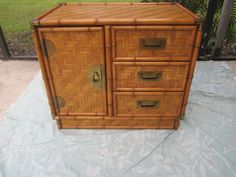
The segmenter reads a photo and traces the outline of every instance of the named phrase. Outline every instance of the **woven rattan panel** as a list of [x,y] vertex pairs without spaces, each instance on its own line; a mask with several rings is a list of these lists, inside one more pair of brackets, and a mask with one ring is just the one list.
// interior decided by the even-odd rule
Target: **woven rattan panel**
[[[115,92],[114,96],[115,102],[115,115],[120,116],[175,116],[179,115],[182,101],[183,99],[183,93],[181,92],[134,92],[136,93],[130,92]],[[148,102],[147,104],[143,105],[143,107],[139,105],[139,102]]]
[[[113,43],[115,46],[113,52],[113,59],[117,61],[132,60],[157,60],[155,61],[162,60],[190,60],[191,58],[193,46],[194,41],[196,32],[196,26],[185,27],[187,26],[177,26],[173,27],[169,26],[158,26],[156,27],[148,26],[145,27],[113,27],[112,37]],[[152,50],[142,49],[140,46],[140,38],[156,38],[165,39],[166,43],[164,49]]]
[[[113,62],[113,74],[114,78],[113,85],[114,90],[119,91],[143,91],[141,90],[148,91],[172,91],[170,90],[179,91],[184,91],[188,73],[189,67],[189,62],[173,62],[169,63],[149,62]],[[151,73],[151,77],[147,75],[146,78],[141,75],[146,73]]]
[[134,4],[113,4],[109,3],[105,4],[85,4],[68,4],[61,6],[55,10],[51,13],[41,19],[40,22],[42,24],[46,24],[51,21],[58,21],[69,20],[76,20],[95,19],[99,22],[101,20],[105,22],[107,18],[116,21],[122,19],[137,19],[135,20],[142,19],[162,19],[162,21],[171,19],[175,19],[175,21],[185,21],[194,22],[194,18],[188,13],[174,4],[173,5],[169,4],[140,4],[142,3]]
[[[102,78],[103,82],[93,82],[93,73],[96,72],[101,73],[102,65],[104,64],[103,35],[102,28],[93,28],[89,30],[86,28],[63,28],[59,29],[42,29],[43,40],[47,42],[46,48],[49,42],[54,45],[54,49],[47,48],[48,56],[53,49],[54,53],[47,57],[47,61],[53,82],[54,90],[54,99],[59,99],[57,105],[59,105],[59,114],[62,115],[78,114],[89,115],[106,115],[106,90],[104,82],[105,78]],[[60,106],[60,102],[64,102],[64,105]],[[97,77],[102,77],[101,75]]]

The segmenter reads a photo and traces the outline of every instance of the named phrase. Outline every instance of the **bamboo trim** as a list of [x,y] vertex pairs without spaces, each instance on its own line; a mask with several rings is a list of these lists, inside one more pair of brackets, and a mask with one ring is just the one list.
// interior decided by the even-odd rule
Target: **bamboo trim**
[[[158,95],[165,96],[167,93],[167,92],[113,92],[115,96],[116,95]],[[184,92],[169,92],[168,93],[168,95],[176,95],[176,93],[178,93],[180,95],[184,95]]]
[[188,99],[191,87],[192,80],[195,68],[196,62],[198,57],[200,45],[201,41],[202,33],[203,32],[199,31],[197,33],[195,46],[193,54],[192,62],[191,63],[189,72],[188,76],[189,78],[187,82],[185,90],[186,90],[183,102],[183,104],[180,116],[183,117],[186,109]]
[[163,114],[162,113],[158,114],[125,114],[121,113],[123,114],[119,113],[116,113],[115,116],[118,117],[142,117],[146,116],[153,117],[160,117],[165,116],[172,117],[177,116],[175,117],[179,116],[179,113],[175,114],[171,114],[167,113]]
[[192,51],[193,52],[189,53],[189,56],[191,59],[192,62],[194,48],[196,44],[196,41],[194,40],[196,40],[197,26],[195,26],[192,31],[190,45],[192,47]]
[[115,30],[112,26],[111,29],[111,45],[112,49],[111,47],[112,56],[112,60],[115,60],[116,56],[116,35]]
[[55,10],[62,6],[62,4],[58,4],[51,9],[45,12],[39,16],[35,18],[35,19],[39,20],[46,16],[47,15],[51,13]]
[[38,31],[41,32],[58,32],[69,31],[76,32],[87,31],[85,32],[90,31],[100,31],[104,29],[101,27],[75,27],[71,28],[67,27],[60,28],[56,28],[52,27],[54,28],[39,28]]
[[112,89],[113,91],[112,84],[112,71],[111,50],[111,30],[110,32],[111,27],[109,26],[105,26],[104,31],[105,29],[105,54],[106,68],[106,72],[107,90],[107,98],[108,112],[108,116],[113,116],[113,106]]
[[193,25],[195,24],[194,20],[188,19],[104,19],[69,19],[63,18],[65,19],[55,20],[40,20],[40,25],[43,26],[64,26],[69,25],[67,26],[80,25],[128,25],[126,24],[133,25]]
[[97,116],[89,115],[91,116],[86,115],[88,116],[84,115],[75,115],[71,116],[70,114],[70,116],[66,115],[64,116],[60,116],[60,119],[69,119],[73,120],[80,119],[95,119],[93,120],[100,119],[106,119],[104,118],[108,116]]
[[180,61],[183,62],[187,61],[191,61],[191,58],[189,57],[170,57],[166,56],[168,57],[119,57],[113,58],[113,61],[118,62],[123,62],[121,61],[130,62],[139,61],[152,62],[156,61],[167,62],[171,61],[176,62]]
[[[59,119],[67,119],[65,120],[70,119],[70,120],[85,119],[90,119],[97,120],[97,119],[112,120],[117,119],[122,120],[131,119],[131,116],[126,117],[106,116],[71,116],[65,115],[67,116],[59,116]],[[158,119],[169,120],[176,120],[177,116],[163,116],[165,117],[157,116],[148,116],[146,115],[142,117],[140,116],[134,118],[137,119],[143,119],[154,120]]]
[[114,62],[113,61],[112,68],[112,72],[113,76],[112,74],[113,80],[112,85],[113,83],[113,88],[116,92],[117,90],[117,85],[116,87],[117,79],[116,75],[117,76],[116,70],[117,72],[116,67],[116,66]]
[[112,2],[96,3],[89,3],[83,2],[75,3],[71,2],[73,3],[69,3],[65,5],[168,5],[177,4],[173,2],[155,2],[157,3],[153,2],[149,3],[141,2],[129,2],[131,3],[125,2]]
[[117,103],[116,99],[117,100],[116,96],[117,96],[116,92],[113,91],[113,112],[115,117],[117,114],[117,104],[116,101]]
[[185,25],[181,26],[132,26],[128,25],[130,26],[114,26],[111,28],[116,30],[116,29],[120,30],[118,29],[133,30],[157,30],[155,29],[164,30],[187,30],[196,28],[197,27],[193,25],[189,26],[183,26]]
[[168,120],[177,120],[175,119],[179,116],[174,115],[176,116],[164,116],[164,117],[163,119],[163,115],[159,116],[155,114],[156,115],[152,114],[154,115],[148,115],[146,114],[142,116],[126,115],[128,116],[117,116],[117,115],[111,118],[106,118],[106,117],[103,119],[111,119],[111,120],[115,119],[124,120],[129,119],[138,120],[142,119],[153,120],[161,120],[159,119]]
[[62,116],[105,116],[108,114],[100,113],[60,113],[57,115]]
[[201,42],[201,37],[202,33],[203,32],[199,31],[198,30],[195,44],[194,48],[195,46],[194,50],[192,58],[193,58],[191,64],[190,68],[189,77],[192,78],[193,76],[194,71],[195,67],[199,52],[199,50]]
[[50,108],[53,118],[56,116],[56,112],[54,103],[52,99],[52,94],[49,81],[47,78],[48,78],[47,72],[45,66],[43,59],[42,52],[41,54],[41,49],[38,38],[37,32],[34,29],[32,32],[32,36],[34,44],[38,58],[39,63],[42,75],[45,85],[47,96]]
[[[100,27],[96,27],[93,29],[99,31],[100,36],[101,35],[103,51],[102,54],[104,67],[104,71],[102,72],[105,72],[103,75],[106,77],[102,79],[105,79],[105,88],[103,88],[103,91],[105,90],[105,93],[103,92],[103,99],[104,99],[106,104],[104,105],[103,106],[104,113],[107,115],[108,113],[108,104],[107,100],[108,102],[107,86],[107,75],[106,68],[107,70],[107,66],[106,61],[107,63],[106,54],[105,43],[105,39],[104,28]],[[97,113],[97,115],[105,115],[102,113]],[[93,28],[89,28],[89,31],[93,30],[91,29]]]
[[[49,61],[48,57],[47,57],[43,55],[42,56],[41,60],[43,61],[44,66],[47,73],[47,76],[49,85],[52,95],[51,94],[52,98],[51,97],[52,101],[54,96],[55,98],[57,95],[56,93],[54,84],[52,79],[53,79],[51,72]],[[38,32],[39,38],[39,42],[43,42],[44,39],[43,34],[43,32],[42,34],[39,30]],[[58,115],[60,111],[61,110],[57,109],[55,104],[53,104],[54,106],[55,111],[56,109],[56,115]]]
[[[164,130],[173,129],[174,126],[146,126],[145,127],[141,126],[131,126],[133,125],[121,126],[115,125],[113,126],[109,125],[97,126],[91,125],[93,126],[84,126],[68,125],[65,123],[64,123],[62,128],[65,129],[81,129],[79,128],[84,129],[162,129]],[[177,130],[176,128],[175,130]]]
[[145,66],[152,66],[154,65],[159,66],[163,65],[164,66],[171,65],[169,66],[184,65],[189,65],[189,62],[144,62],[146,63],[142,62],[113,62],[113,65],[123,65],[136,66],[140,65]]
[[[174,92],[178,91],[177,92],[185,91],[184,89],[186,88],[120,88],[114,87],[114,91],[119,91],[123,92],[136,91],[147,92],[152,91],[150,92],[159,91],[163,91]],[[115,84],[116,83],[112,84],[115,85]]]

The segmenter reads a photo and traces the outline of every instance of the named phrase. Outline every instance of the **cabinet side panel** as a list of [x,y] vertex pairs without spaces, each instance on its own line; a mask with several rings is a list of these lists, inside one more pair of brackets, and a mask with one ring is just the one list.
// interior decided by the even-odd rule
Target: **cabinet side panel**
[[191,66],[190,64],[190,69],[188,74],[188,78],[185,90],[185,93],[182,107],[181,112],[181,117],[183,117],[185,112],[188,99],[190,91],[192,80],[196,64],[197,58],[198,58],[199,50],[201,42],[202,31],[201,33],[200,29],[198,32],[197,30],[196,40],[194,46],[193,54],[192,59]]

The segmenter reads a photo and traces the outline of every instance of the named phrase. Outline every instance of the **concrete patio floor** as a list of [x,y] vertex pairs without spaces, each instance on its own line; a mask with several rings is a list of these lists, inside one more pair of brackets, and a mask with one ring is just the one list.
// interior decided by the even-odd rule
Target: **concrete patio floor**
[[[38,61],[20,60],[0,60],[0,120],[2,119],[6,111],[7,111],[11,104],[15,102],[16,100],[22,93],[23,92],[39,70],[39,68]],[[227,62],[232,69],[236,76],[236,61],[229,61]]]
[[15,102],[17,98],[18,98],[28,85],[34,77],[35,75],[39,70],[39,68],[38,61],[16,60],[0,60],[0,120],[2,119],[6,111],[7,111],[11,104]]
[[227,61],[226,63],[228,64],[236,76],[236,61]]

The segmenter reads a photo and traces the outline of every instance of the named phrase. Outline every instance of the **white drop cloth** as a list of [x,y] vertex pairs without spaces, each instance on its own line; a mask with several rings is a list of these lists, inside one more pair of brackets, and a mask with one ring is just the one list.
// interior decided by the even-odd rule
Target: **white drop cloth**
[[4,119],[0,124],[0,177],[122,177],[212,177],[231,177],[236,176],[236,79],[232,72],[225,63],[207,62],[198,62],[193,82],[185,119],[181,123],[178,131],[168,130],[58,130],[55,122],[51,118],[43,83],[39,72],[24,93],[9,110]]

